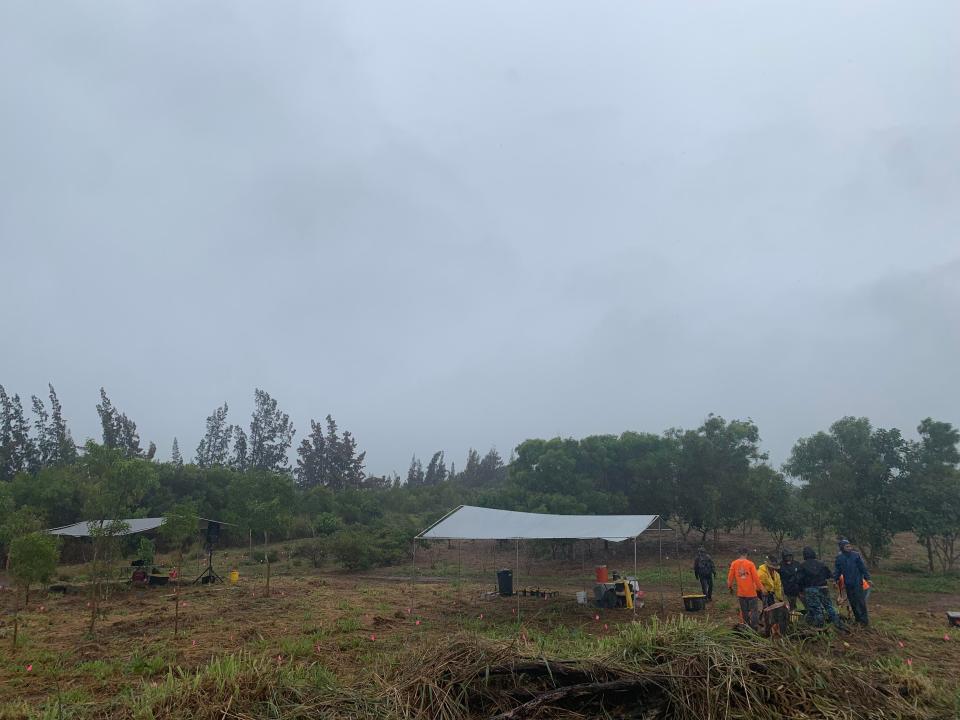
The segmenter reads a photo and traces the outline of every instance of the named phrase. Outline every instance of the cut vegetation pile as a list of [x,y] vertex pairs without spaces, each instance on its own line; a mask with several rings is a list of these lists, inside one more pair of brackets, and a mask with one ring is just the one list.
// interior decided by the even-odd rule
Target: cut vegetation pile
[[464,638],[403,666],[417,672],[398,678],[393,689],[408,717],[475,718],[584,717],[683,718],[700,717],[753,718],[957,718],[957,688],[939,688],[926,676],[902,664],[867,664],[824,655],[827,646],[819,640],[774,642],[752,635],[680,617],[629,626],[615,637],[570,643],[558,659],[528,647],[491,645]]
[[774,642],[717,625],[682,618],[631,625],[616,635],[600,639],[581,637],[543,643],[498,642],[467,634],[454,635],[445,642],[428,641],[402,650],[390,672],[341,684],[331,670],[316,662],[284,663],[279,659],[242,654],[218,658],[194,673],[172,673],[160,681],[147,682],[111,708],[91,708],[90,716],[168,719],[179,718],[389,718],[426,719],[601,717],[652,718],[907,718],[925,720],[957,717],[957,690],[931,681],[924,673],[893,660],[865,661],[830,654],[828,643],[818,638]]

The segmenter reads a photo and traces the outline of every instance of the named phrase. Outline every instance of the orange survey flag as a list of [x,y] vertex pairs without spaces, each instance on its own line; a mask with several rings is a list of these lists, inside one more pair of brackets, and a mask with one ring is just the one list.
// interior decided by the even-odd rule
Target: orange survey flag
[[728,588],[732,589],[735,582],[738,597],[756,597],[758,591],[763,590],[755,564],[747,558],[738,558],[732,562],[729,569],[727,582]]

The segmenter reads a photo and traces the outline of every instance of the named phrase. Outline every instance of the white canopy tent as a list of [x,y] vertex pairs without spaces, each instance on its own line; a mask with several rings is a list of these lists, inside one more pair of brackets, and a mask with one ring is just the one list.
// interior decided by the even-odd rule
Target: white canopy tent
[[[90,537],[98,527],[103,524],[98,521],[82,521],[73,524],[47,530],[48,534],[78,538],[83,537]],[[163,522],[163,517],[156,518],[141,518],[125,519],[121,522],[126,523],[127,529],[119,535],[126,535],[149,531],[160,527]]]
[[[516,540],[516,564],[519,569],[519,549],[521,540],[561,539],[622,541],[632,539],[634,547],[634,575],[637,571],[637,537],[656,523],[658,532],[663,531],[660,515],[563,515],[522,512],[463,505],[456,508],[416,536],[413,549],[413,582],[416,583],[416,540]],[[662,574],[662,540],[660,540],[659,561]],[[517,599],[517,616],[519,620],[519,593]],[[460,562],[458,558],[458,586],[460,573]]]
[[[100,521],[81,521],[73,524],[45,530],[47,534],[79,538],[92,536],[98,527],[102,527],[104,523]],[[120,520],[127,526],[126,530],[117,535],[127,535],[150,531],[159,528],[164,522],[164,517],[155,517],[151,518],[133,518]],[[195,516],[197,520],[218,525],[234,525],[223,521]]]
[[420,539],[462,539],[485,540],[528,539],[599,539],[618,541],[635,538],[650,527],[658,519],[659,515],[561,515],[521,512],[462,505],[449,513],[416,537]]

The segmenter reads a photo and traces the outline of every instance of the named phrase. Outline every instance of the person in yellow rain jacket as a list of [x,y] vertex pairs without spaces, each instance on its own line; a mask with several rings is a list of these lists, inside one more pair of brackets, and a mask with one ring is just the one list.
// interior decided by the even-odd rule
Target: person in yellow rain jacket
[[771,553],[767,555],[765,563],[761,564],[758,570],[758,576],[764,592],[763,601],[764,607],[768,607],[775,602],[782,602],[784,597],[782,583],[779,571],[779,563],[776,555]]

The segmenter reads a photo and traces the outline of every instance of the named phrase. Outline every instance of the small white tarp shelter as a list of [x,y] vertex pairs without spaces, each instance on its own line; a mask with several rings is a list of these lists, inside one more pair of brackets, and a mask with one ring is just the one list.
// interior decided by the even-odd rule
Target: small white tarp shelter
[[601,539],[615,541],[634,539],[657,521],[658,515],[560,515],[511,511],[463,505],[457,508],[417,536],[418,539],[500,540],[515,539]]
[[[100,525],[100,521],[83,521],[73,524],[47,530],[48,534],[72,537],[89,537],[96,528]],[[120,535],[126,535],[149,531],[160,527],[164,520],[161,516],[157,518],[136,518],[122,520],[129,528]]]

